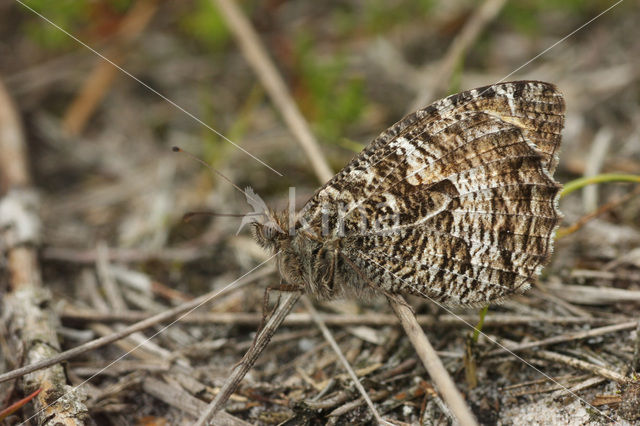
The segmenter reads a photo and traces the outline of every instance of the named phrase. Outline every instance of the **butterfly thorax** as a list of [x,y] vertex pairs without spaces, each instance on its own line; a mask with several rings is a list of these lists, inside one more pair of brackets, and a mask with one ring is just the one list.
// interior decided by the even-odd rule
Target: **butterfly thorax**
[[318,299],[325,300],[355,296],[360,297],[370,296],[373,291],[370,287],[345,260],[341,255],[341,239],[333,236],[322,236],[306,230],[298,223],[290,224],[288,211],[282,212],[269,212],[267,221],[253,223],[254,239],[264,248],[276,254],[278,269],[285,285],[297,288]]

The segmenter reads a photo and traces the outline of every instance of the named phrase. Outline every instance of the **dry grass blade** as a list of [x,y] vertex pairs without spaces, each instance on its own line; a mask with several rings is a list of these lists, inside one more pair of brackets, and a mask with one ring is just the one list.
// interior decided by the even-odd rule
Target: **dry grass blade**
[[[549,285],[547,288],[558,296],[573,303],[589,305],[595,305],[610,304],[622,302],[636,302],[640,301],[640,290],[630,290],[614,288],[605,288],[577,285]],[[602,274],[598,271],[594,271],[594,276]],[[609,272],[607,275],[611,275]]]
[[477,424],[475,419],[438,356],[435,350],[416,321],[415,316],[407,304],[401,300],[390,300],[390,304],[399,318],[418,355],[440,393],[459,422],[463,425],[473,425]]
[[307,297],[303,296],[302,300],[306,308],[310,313],[316,324],[322,332],[325,338],[329,343],[341,362],[356,386],[362,397],[372,412],[378,424],[390,424],[382,419],[376,408],[347,360],[337,344],[331,333]]
[[277,306],[255,338],[254,343],[230,374],[214,399],[207,407],[194,425],[199,426],[205,426],[221,408],[236,389],[240,382],[251,368],[271,339],[273,335],[284,319],[289,313],[302,294],[299,292],[289,292],[284,294]]
[[551,345],[575,340],[582,339],[635,328],[637,324],[636,320],[623,323],[594,329],[580,332],[572,333],[556,336],[541,340],[523,343],[516,345],[508,345],[504,348],[494,350],[488,353],[487,356],[498,355],[507,352],[516,352],[536,347]]
[[[120,71],[107,61],[99,61],[85,82],[79,94],[74,100],[66,112],[63,121],[63,128],[69,135],[76,136],[81,133],[95,109],[107,92],[112,82]],[[118,34],[120,43],[104,54],[116,63],[120,64],[126,55],[125,51],[129,44],[144,30],[158,8],[158,0],[138,0],[123,20]]]
[[247,60],[253,68],[292,132],[305,152],[315,172],[322,182],[329,180],[333,175],[321,152],[317,142],[310,131],[304,118],[289,94],[285,84],[266,52],[258,36],[247,19],[232,0],[215,0],[216,5],[223,14],[230,28],[240,45]]
[[114,333],[75,347],[50,358],[35,362],[26,366],[6,373],[0,374],[0,383],[9,380],[22,376],[26,374],[61,362],[75,357],[88,351],[96,349],[119,340],[129,335],[134,333],[164,322],[169,321],[182,314],[192,311],[206,303],[214,300],[248,283],[253,279],[263,275],[272,273],[272,270],[263,270],[261,274],[256,274],[248,279],[243,279],[248,275],[262,265],[258,265],[240,278],[234,281],[221,290],[215,290],[183,304],[143,320]]
[[456,37],[453,41],[444,57],[440,61],[435,76],[429,76],[429,81],[419,93],[409,107],[408,112],[412,112],[421,107],[428,104],[445,93],[450,84],[449,83],[457,65],[461,61],[468,50],[481,34],[483,29],[498,15],[507,0],[486,0],[479,6],[475,10],[460,33]]
[[549,351],[536,351],[535,355],[544,359],[556,362],[560,362],[578,369],[591,372],[595,374],[617,382],[620,384],[630,383],[630,379],[608,368],[600,366],[561,354]]
[[[614,319],[587,317],[515,315],[492,313],[485,318],[484,327],[500,327],[522,325],[534,323],[568,325],[576,324],[581,325],[614,325],[619,322]],[[102,313],[69,306],[65,306],[61,316],[63,320],[82,321],[117,322],[131,323],[150,318],[150,314],[138,311],[110,312]],[[194,313],[180,321],[189,324],[230,324],[259,326],[262,320],[262,314],[258,313],[230,312],[218,312],[214,313]],[[351,314],[325,314],[322,317],[325,324],[346,326],[361,325],[375,326],[396,325],[400,324],[399,319],[394,315],[373,313]],[[417,315],[416,319],[422,327],[444,326],[449,327],[467,327],[462,321],[472,323],[477,320],[477,315],[459,315],[443,314],[438,316],[426,315]],[[290,326],[303,326],[313,323],[313,319],[309,313],[291,313],[282,324]]]

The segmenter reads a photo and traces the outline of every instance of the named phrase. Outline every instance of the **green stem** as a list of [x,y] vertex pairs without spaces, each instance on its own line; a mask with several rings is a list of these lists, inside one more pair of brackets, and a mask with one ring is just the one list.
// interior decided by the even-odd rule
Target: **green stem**
[[582,188],[588,185],[609,182],[633,182],[640,183],[640,175],[626,174],[611,173],[607,174],[603,174],[592,176],[579,178],[571,181],[564,185],[564,187],[560,194],[561,199],[572,192]]
[[487,314],[489,307],[489,305],[487,305],[481,310],[480,314],[480,318],[478,323],[474,329],[473,340],[474,343],[477,343],[479,336],[480,332],[482,329],[486,314]]

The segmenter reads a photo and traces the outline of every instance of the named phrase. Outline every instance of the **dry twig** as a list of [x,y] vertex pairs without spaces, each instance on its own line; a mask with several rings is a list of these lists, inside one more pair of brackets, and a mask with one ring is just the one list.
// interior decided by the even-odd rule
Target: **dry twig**
[[316,174],[323,183],[329,180],[333,175],[323,156],[316,140],[310,131],[304,118],[289,93],[285,84],[275,66],[269,58],[263,45],[250,23],[239,9],[235,2],[228,0],[216,0],[215,3],[227,21],[229,28],[237,39],[246,59],[252,67],[279,111],[282,115],[287,125],[303,149]]
[[205,426],[221,408],[235,390],[240,382],[251,368],[268,343],[275,332],[294,305],[301,296],[301,292],[288,292],[283,296],[276,308],[257,335],[252,346],[246,353],[243,358],[236,366],[228,377],[215,398],[202,413],[195,425],[196,426]]
[[562,363],[581,370],[588,371],[595,374],[617,382],[620,384],[630,383],[630,379],[608,368],[600,366],[584,361],[561,354],[544,350],[542,351],[535,351],[535,355],[541,358],[552,361]]
[[[100,59],[90,75],[86,80],[79,94],[73,101],[64,116],[62,126],[66,133],[73,136],[80,134],[93,112],[107,92],[112,82],[120,71],[109,62]],[[106,52],[105,56],[117,64],[121,63],[125,56],[125,51],[129,44],[142,33],[157,10],[158,0],[138,0],[123,19],[117,34],[118,43]]]
[[415,315],[405,302],[401,301],[394,301],[391,305],[401,322],[417,353],[435,384],[438,390],[459,422],[464,425],[474,425],[476,422],[464,399],[455,386],[455,384],[446,370],[436,352],[415,319]]
[[[26,146],[20,120],[13,104],[1,81],[0,84],[0,187],[2,191],[0,201],[0,249],[7,258],[8,281],[12,290],[2,301],[4,316],[12,345],[16,352],[24,351],[24,361],[34,363],[54,357],[61,350],[55,329],[59,321],[50,306],[51,294],[43,285],[36,251],[33,247],[40,239],[40,222],[36,212],[38,208],[37,197],[32,187],[27,163]],[[61,365],[56,362],[48,364],[48,369],[23,377],[23,387],[28,393],[43,389],[34,399],[38,422],[65,425],[83,424],[87,415],[87,409],[82,402],[82,398],[67,385],[67,378]]]
[[[162,381],[149,376],[142,383],[144,391],[168,404],[173,406],[196,417],[206,408],[206,404],[199,399],[192,396],[189,393],[178,387],[172,386]],[[250,424],[230,415],[225,412],[219,412],[213,423],[217,426],[247,426]]]
[[494,350],[485,355],[489,356],[498,355],[507,352],[516,352],[537,347],[550,345],[602,335],[635,328],[637,325],[637,321],[630,321],[624,323],[598,328],[590,330],[564,334],[536,341],[522,343],[515,345],[507,345],[502,348]]
[[[522,325],[534,323],[569,325],[573,324],[586,325],[614,325],[620,322],[614,319],[591,317],[546,316],[518,315],[491,313],[485,319],[483,328]],[[130,323],[144,320],[150,317],[149,313],[137,311],[110,312],[104,313],[66,306],[60,316],[63,320],[78,321],[119,322]],[[197,324],[230,324],[259,326],[262,320],[262,314],[258,313],[230,312],[216,312],[214,313],[193,313],[180,321],[184,323]],[[399,320],[395,315],[374,313],[350,314],[328,314],[324,313],[320,315],[325,324],[347,326],[357,325],[380,326],[399,324]],[[466,326],[465,322],[472,323],[477,321],[477,315],[458,315],[445,314],[437,316],[423,315],[417,315],[416,319],[421,326],[426,327],[442,326],[451,327]],[[310,324],[314,321],[309,313],[291,313],[282,324],[289,326],[302,326]]]
[[99,338],[61,353],[56,356],[32,363],[26,366],[0,375],[0,383],[23,375],[58,363],[75,357],[81,354],[119,340],[131,334],[161,323],[165,322],[214,300],[249,283],[255,279],[272,273],[273,269],[265,268],[252,276],[245,279],[244,278],[260,266],[258,266],[230,284],[221,290],[217,290],[206,294],[174,308],[155,315],[147,319],[134,324],[110,335]]
[[507,0],[485,0],[485,2],[477,8],[462,30],[453,41],[444,57],[438,65],[438,68],[434,77],[430,77],[426,85],[418,94],[410,106],[408,112],[412,112],[417,109],[425,106],[447,91],[451,77],[457,65],[481,33],[484,28],[498,15]]
[[603,288],[579,285],[550,285],[546,288],[553,292],[559,297],[573,303],[589,305],[603,305],[621,302],[636,302],[640,301],[640,290],[629,290],[609,287]]
[[566,388],[555,391],[551,396],[553,399],[557,398],[575,394],[580,391],[599,384],[606,380],[606,378],[598,376],[588,378],[574,385],[567,389]]

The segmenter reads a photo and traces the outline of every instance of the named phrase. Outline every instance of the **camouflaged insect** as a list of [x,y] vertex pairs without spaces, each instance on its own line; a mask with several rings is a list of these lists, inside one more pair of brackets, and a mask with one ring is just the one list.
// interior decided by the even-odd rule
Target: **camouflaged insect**
[[561,186],[553,179],[565,110],[563,97],[553,84],[534,81],[515,81],[478,88],[450,96],[405,117],[378,137],[318,191],[298,213],[267,211],[261,219],[254,222],[254,236],[260,244],[276,253],[280,273],[287,284],[322,299],[365,295],[377,292],[393,294],[406,292],[447,304],[472,305],[498,300],[527,289],[550,258],[555,230],[560,220],[557,202]]

